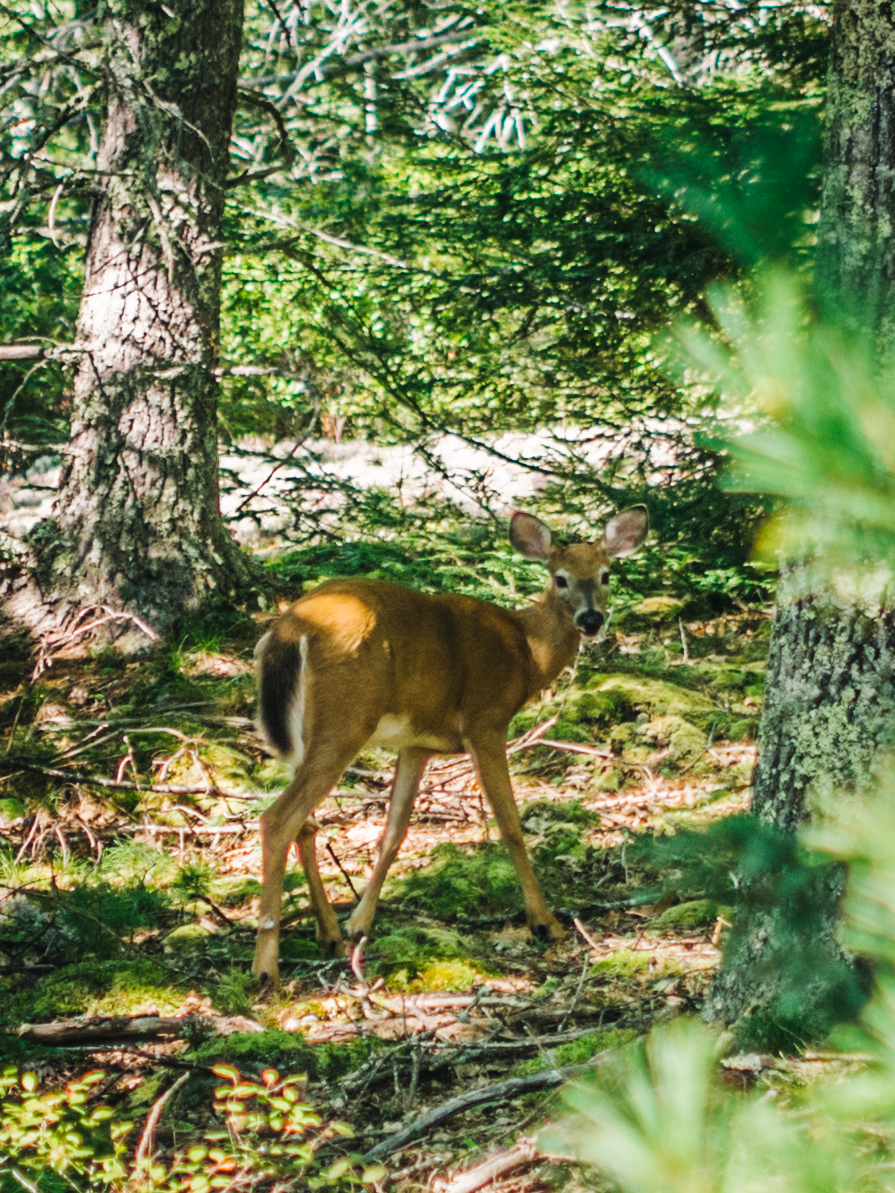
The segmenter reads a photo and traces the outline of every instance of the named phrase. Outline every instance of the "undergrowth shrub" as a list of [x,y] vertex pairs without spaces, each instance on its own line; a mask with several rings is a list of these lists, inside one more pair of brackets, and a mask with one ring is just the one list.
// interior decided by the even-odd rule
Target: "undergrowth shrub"
[[206,1193],[213,1189],[233,1189],[275,1182],[278,1190],[332,1189],[341,1190],[369,1186],[387,1175],[382,1165],[363,1166],[358,1156],[333,1154],[332,1141],[351,1137],[352,1129],[342,1122],[323,1123],[317,1112],[300,1097],[304,1076],[281,1077],[275,1069],[266,1068],[258,1081],[244,1080],[237,1069],[221,1064],[212,1071],[228,1083],[214,1089],[214,1126],[184,1145],[166,1152],[151,1137],[131,1153],[133,1122],[119,1120],[114,1110],[91,1099],[92,1090],[106,1075],[95,1070],[57,1090],[40,1090],[36,1074],[8,1069],[0,1077],[0,1190],[6,1191],[105,1188],[115,1193],[138,1188],[149,1193]]
[[690,901],[700,898],[733,907],[732,928],[725,946],[727,963],[750,945],[749,930],[753,910],[760,909],[774,926],[762,965],[772,979],[767,982],[769,994],[763,1005],[743,1015],[734,1028],[737,1041],[742,1048],[791,1049],[824,1037],[835,1025],[856,1016],[868,995],[865,967],[844,960],[832,960],[824,944],[829,904],[827,890],[841,885],[840,866],[805,840],[766,824],[753,815],[743,814],[722,819],[705,830],[680,829],[670,836],[642,838],[628,850],[631,861],[659,874],[654,894]]

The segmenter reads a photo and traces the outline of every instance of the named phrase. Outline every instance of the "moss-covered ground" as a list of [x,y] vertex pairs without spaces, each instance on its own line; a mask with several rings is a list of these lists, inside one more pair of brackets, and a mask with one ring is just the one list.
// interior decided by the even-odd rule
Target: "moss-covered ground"
[[[307,1097],[321,1112],[350,1122],[360,1152],[461,1091],[586,1059],[644,1033],[655,1019],[697,1009],[716,960],[726,912],[723,900],[655,867],[643,840],[707,822],[746,806],[769,630],[768,608],[709,593],[623,590],[609,635],[510,725],[510,762],[529,849],[548,902],[569,931],[553,948],[530,941],[513,870],[464,758],[437,759],[428,771],[407,840],[387,883],[372,938],[352,968],[318,955],[302,874],[293,858],[287,875],[281,992],[261,991],[249,979],[261,866],[256,817],[285,782],[285,770],[266,755],[254,729],[253,649],[261,624],[240,614],[185,628],[180,642],[144,661],[125,661],[108,652],[57,661],[35,679],[25,657],[0,663],[0,709],[7,763],[0,779],[0,1047],[5,1063],[34,1069],[52,1084],[90,1067],[106,1071],[103,1096],[139,1124],[174,1072],[194,1074],[165,1108],[157,1138],[188,1140],[208,1124],[208,1066],[225,1061],[256,1081],[266,1068],[307,1075]],[[321,810],[320,860],[330,899],[347,910],[365,883],[384,821],[391,759],[375,751],[359,758]],[[386,1161],[392,1172],[418,1184],[528,1130],[551,1114],[551,1093],[474,1108],[425,1134]],[[20,1026],[92,1016],[179,1016],[186,1026],[178,1035],[47,1047],[18,1034]],[[511,566],[501,554],[489,574],[498,599]],[[521,564],[520,587],[538,577]]]

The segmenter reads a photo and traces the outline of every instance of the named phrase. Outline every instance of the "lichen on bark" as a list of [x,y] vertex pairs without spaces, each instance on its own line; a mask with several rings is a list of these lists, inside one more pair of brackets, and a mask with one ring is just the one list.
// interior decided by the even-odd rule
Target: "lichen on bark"
[[740,867],[734,923],[721,968],[705,1007],[707,1017],[736,1025],[744,1045],[779,1046],[824,1035],[837,1020],[855,1015],[866,995],[866,980],[839,941],[838,904],[846,877],[841,866],[801,857],[795,834],[834,801],[846,800],[877,781],[895,743],[895,607],[837,600],[834,582],[805,581],[806,568],[789,569],[782,577],[770,653],[753,788],[753,812],[778,845],[768,846],[764,868]]

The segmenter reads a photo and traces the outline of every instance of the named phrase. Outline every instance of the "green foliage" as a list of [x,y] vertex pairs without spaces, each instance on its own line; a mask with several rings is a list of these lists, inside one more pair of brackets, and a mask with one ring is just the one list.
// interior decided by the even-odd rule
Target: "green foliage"
[[234,1064],[243,1071],[259,1076],[263,1069],[272,1065],[284,1070],[305,1072],[311,1079],[337,1082],[340,1077],[358,1067],[370,1058],[381,1044],[375,1037],[364,1037],[344,1043],[308,1044],[300,1033],[287,1032],[276,1027],[262,1032],[234,1032],[222,1039],[210,1039],[189,1053],[189,1059],[199,1064]]
[[895,423],[895,390],[888,366],[882,365],[869,337],[814,317],[807,296],[796,280],[783,273],[766,273],[755,282],[750,302],[731,291],[714,293],[714,308],[721,339],[682,331],[682,341],[690,357],[719,388],[731,405],[757,404],[765,417],[759,428],[729,445],[735,467],[727,483],[732,487],[786,499],[786,517],[773,524],[763,540],[767,548],[780,547],[800,557],[811,549],[827,575],[857,559],[884,558],[891,554],[895,504],[895,460],[891,452]]
[[170,1153],[154,1151],[137,1159],[130,1156],[126,1140],[134,1124],[118,1120],[110,1107],[90,1103],[91,1091],[106,1075],[94,1071],[56,1091],[40,1091],[36,1074],[7,1069],[0,1080],[0,1189],[56,1189],[54,1175],[63,1178],[68,1188],[85,1191],[100,1185],[114,1192],[137,1187],[158,1193],[205,1193],[209,1190],[276,1181],[278,1189],[352,1189],[373,1185],[387,1174],[381,1165],[363,1167],[355,1156],[325,1157],[319,1154],[331,1139],[351,1138],[351,1129],[342,1122],[324,1124],[314,1109],[301,1099],[302,1076],[281,1078],[275,1068],[265,1068],[259,1081],[245,1080],[236,1068],[225,1064],[214,1066],[214,1074],[228,1082],[215,1090],[214,1113],[220,1125],[206,1130],[200,1138]]
[[545,1068],[585,1063],[598,1054],[607,1050],[621,1048],[635,1040],[638,1033],[633,1029],[608,1029],[589,1032],[577,1039],[550,1049],[548,1054],[535,1057],[519,1066],[517,1070],[519,1074],[538,1072]]
[[702,831],[679,830],[670,836],[640,839],[628,850],[631,861],[661,875],[657,893],[674,894],[689,903],[696,899],[733,907],[733,926],[725,947],[725,965],[736,964],[741,952],[750,948],[753,913],[763,914],[768,940],[761,961],[761,973],[774,976],[768,1001],[747,1011],[736,1025],[736,1038],[743,1047],[788,1048],[825,1036],[836,1024],[854,1017],[868,997],[866,975],[843,959],[832,962],[827,942],[830,897],[841,883],[841,870],[794,837],[748,814],[726,817]]
[[646,1045],[631,1046],[615,1063],[601,1066],[599,1081],[580,1085],[567,1095],[575,1117],[542,1138],[542,1145],[568,1153],[569,1147],[583,1161],[596,1165],[626,1193],[667,1193],[676,1190],[737,1193],[760,1189],[832,1193],[888,1189],[893,1158],[892,1124],[895,1108],[895,806],[890,780],[875,796],[828,808],[825,824],[808,832],[810,844],[850,866],[844,905],[849,943],[874,963],[877,979],[873,997],[842,1041],[872,1058],[863,1070],[840,1082],[807,1084],[795,1101],[760,1088],[745,1097],[727,1092],[716,1078],[718,1038],[704,1027],[686,1020],[654,1031]]
[[102,1072],[92,1071],[57,1091],[39,1092],[37,1075],[27,1072],[20,1077],[16,1069],[6,1069],[0,1080],[0,1186],[4,1191],[28,1186],[25,1179],[39,1180],[50,1172],[64,1177],[70,1187],[87,1189],[98,1184],[113,1188],[126,1178],[125,1137],[133,1124],[111,1121],[115,1113],[108,1107],[87,1105],[91,1088],[105,1078]]
[[[646,414],[657,416],[656,436],[675,440],[667,412],[700,408],[670,382],[651,334],[677,312],[703,317],[705,285],[753,264],[757,255],[799,259],[817,197],[818,115],[824,24],[817,14],[782,6],[755,16],[749,3],[719,19],[714,4],[650,10],[642,32],[602,1],[586,10],[552,5],[363,6],[363,18],[346,26],[330,4],[315,1],[278,19],[261,3],[246,5],[239,104],[231,149],[239,184],[228,188],[225,220],[222,431],[230,439],[259,434],[279,439],[318,432],[324,419],[344,420],[345,434],[423,442],[444,428],[468,435],[535,424],[599,425],[612,436]],[[91,192],[82,183],[95,170],[109,50],[118,28],[98,11],[77,13],[77,29],[57,62],[34,58],[34,44],[52,44],[69,11],[40,3],[0,30],[0,62],[10,82],[0,156],[5,337],[49,335],[69,342]],[[690,446],[672,468],[690,489],[664,484],[656,495],[658,527],[687,522],[690,542],[715,535],[740,561],[758,503],[710,496],[715,457]],[[546,446],[565,493],[609,506],[630,483],[645,485],[648,467],[633,481],[620,457],[593,469],[571,464],[562,434]],[[28,384],[28,398],[46,424],[60,425],[67,414],[56,377],[51,385]],[[350,496],[375,521],[395,516],[394,495]],[[488,504],[488,478],[470,475],[467,487]],[[296,481],[296,504],[321,482],[310,474]],[[16,385],[21,369],[5,365],[0,390]],[[11,428],[32,429],[17,405]],[[686,65],[674,65],[678,45],[687,45]]]

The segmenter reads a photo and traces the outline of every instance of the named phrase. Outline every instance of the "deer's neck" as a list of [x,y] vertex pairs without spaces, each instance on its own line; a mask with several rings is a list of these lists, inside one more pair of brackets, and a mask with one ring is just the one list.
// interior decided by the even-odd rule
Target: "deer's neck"
[[549,686],[562,670],[572,662],[581,640],[581,636],[568,609],[549,589],[526,608],[515,612],[522,626],[534,665],[530,696]]

